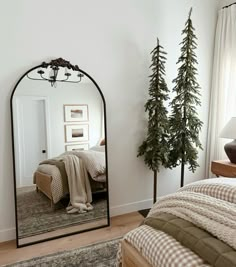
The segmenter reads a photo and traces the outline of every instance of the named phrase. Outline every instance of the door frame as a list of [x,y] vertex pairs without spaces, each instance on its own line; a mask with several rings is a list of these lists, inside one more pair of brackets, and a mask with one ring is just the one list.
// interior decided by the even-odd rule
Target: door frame
[[44,103],[45,128],[46,132],[45,135],[46,139],[46,143],[47,157],[50,158],[51,156],[51,147],[50,124],[49,103],[49,101],[48,96],[23,95],[22,95],[19,95],[12,99],[14,108],[13,107],[13,111],[14,131],[14,137],[16,141],[15,152],[15,163],[16,185],[17,189],[20,185],[21,180],[16,178],[20,178],[22,174],[23,159],[20,155],[20,151],[21,151],[25,144],[22,144],[21,140],[22,140],[20,131],[18,130],[20,129],[22,125],[22,121],[20,109],[20,99],[25,98],[27,97],[37,101],[43,101]]

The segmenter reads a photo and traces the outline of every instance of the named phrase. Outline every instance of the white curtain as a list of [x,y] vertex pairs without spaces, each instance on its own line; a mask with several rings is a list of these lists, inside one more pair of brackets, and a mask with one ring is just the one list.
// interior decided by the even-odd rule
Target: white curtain
[[236,115],[236,5],[219,10],[215,41],[215,45],[213,69],[212,84],[210,101],[209,122],[206,157],[206,178],[211,177],[210,166],[212,160],[226,159],[227,157],[224,151],[224,144],[231,140],[221,139],[220,140],[219,135],[222,129],[230,118]]

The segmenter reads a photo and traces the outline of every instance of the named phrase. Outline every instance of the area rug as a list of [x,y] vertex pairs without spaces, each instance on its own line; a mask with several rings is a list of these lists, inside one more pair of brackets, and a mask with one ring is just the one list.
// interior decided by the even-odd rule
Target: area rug
[[106,218],[107,214],[107,203],[106,199],[102,198],[100,199],[98,198],[92,203],[94,208],[93,210],[82,214],[77,213],[71,214],[67,214],[65,209],[68,202],[64,201],[59,202],[55,207],[55,210],[52,210],[49,199],[41,192],[36,192],[35,187],[31,187],[21,190],[17,191],[17,204],[18,226],[18,232],[19,238],[23,238],[52,231],[70,226],[87,223],[92,221],[101,219]]
[[24,261],[8,265],[5,265],[5,267],[65,267],[77,267],[75,266],[84,267],[116,267],[116,258],[119,246],[120,238],[112,240],[95,244],[77,249],[57,253],[42,257],[39,257]]

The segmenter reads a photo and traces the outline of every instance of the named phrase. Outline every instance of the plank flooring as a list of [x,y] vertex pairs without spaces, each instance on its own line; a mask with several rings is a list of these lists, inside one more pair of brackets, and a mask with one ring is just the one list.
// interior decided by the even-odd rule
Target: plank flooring
[[28,259],[53,253],[77,248],[85,246],[90,244],[108,240],[123,236],[127,232],[137,227],[141,222],[143,218],[141,214],[137,212],[126,214],[114,217],[111,218],[111,226],[88,232],[74,235],[45,242],[17,249],[15,241],[11,241],[5,242],[0,244],[0,265],[8,264]]

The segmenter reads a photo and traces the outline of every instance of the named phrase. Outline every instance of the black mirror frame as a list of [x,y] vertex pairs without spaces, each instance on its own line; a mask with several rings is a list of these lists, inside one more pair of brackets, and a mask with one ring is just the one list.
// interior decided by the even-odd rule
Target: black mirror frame
[[[69,61],[59,58],[47,63],[43,62],[43,63],[30,69],[22,75],[15,85],[11,95],[10,101],[11,115],[11,124],[12,144],[13,166],[14,190],[15,215],[16,235],[16,244],[17,248],[23,247],[35,244],[68,236],[76,234],[90,231],[110,226],[110,221],[109,198],[109,189],[108,168],[108,164],[107,141],[107,131],[106,108],[106,104],[104,96],[100,88],[93,78],[87,73],[81,69],[76,65],[72,65]],[[106,194],[107,200],[107,224],[101,226],[90,228],[85,230],[77,231],[70,233],[64,234],[49,238],[46,238],[38,241],[30,242],[26,244],[20,245],[18,235],[18,227],[17,204],[16,180],[15,155],[15,145],[14,136],[13,113],[13,98],[15,91],[22,79],[28,75],[32,71],[38,68],[45,68],[45,66],[51,66],[56,64],[60,67],[67,67],[70,69],[75,70],[80,72],[90,79],[96,87],[102,97],[104,110],[104,120],[105,142],[106,168],[106,172],[107,182],[106,180],[107,190]]]

